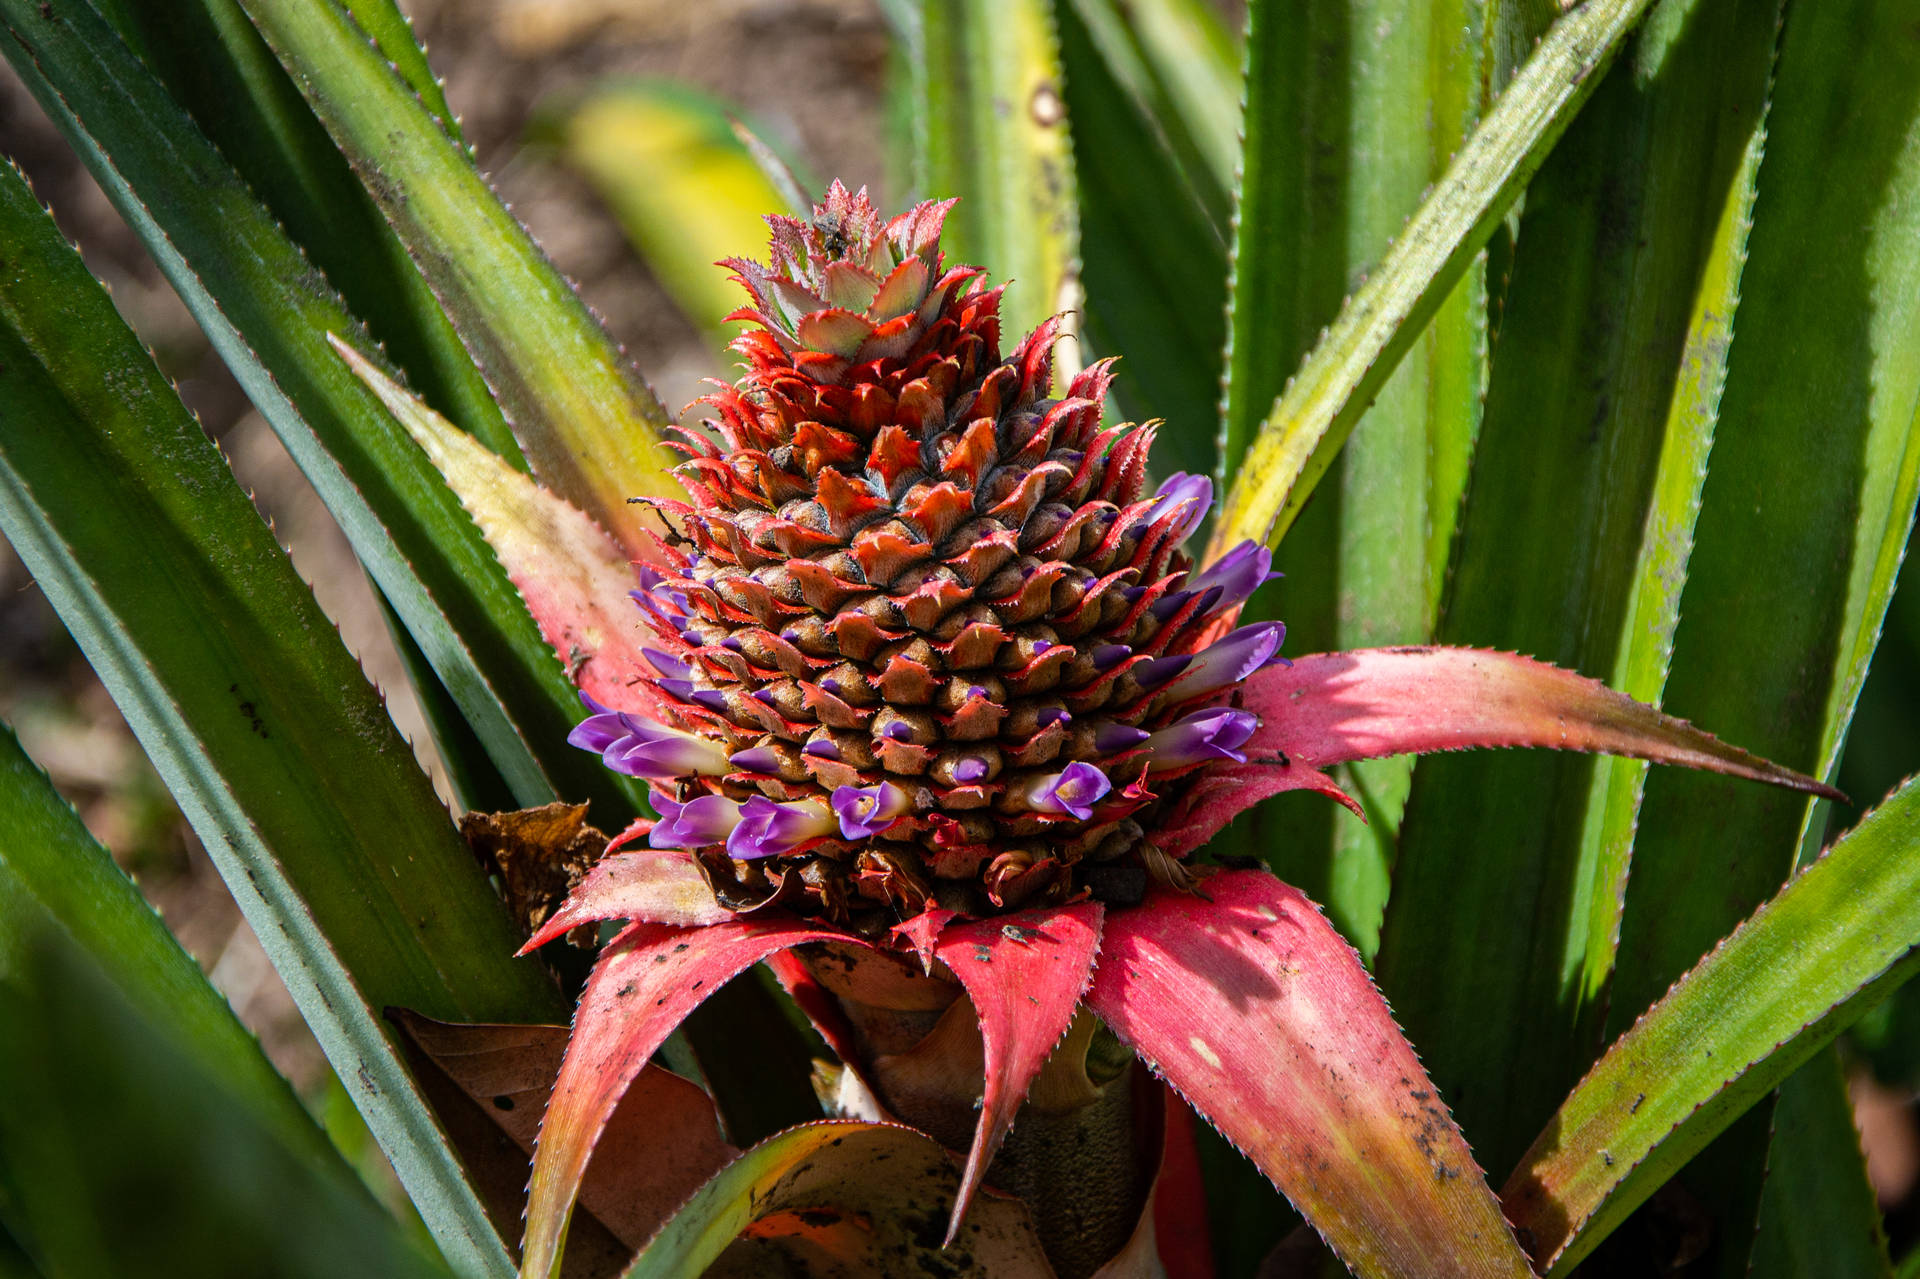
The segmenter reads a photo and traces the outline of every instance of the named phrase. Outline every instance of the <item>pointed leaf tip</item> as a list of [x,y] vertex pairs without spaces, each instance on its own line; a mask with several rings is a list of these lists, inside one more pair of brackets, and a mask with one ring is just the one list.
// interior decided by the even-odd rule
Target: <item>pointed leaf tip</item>
[[697,929],[635,922],[604,950],[582,994],[571,1037],[542,1123],[532,1171],[521,1275],[526,1279],[549,1279],[560,1274],[561,1244],[590,1158],[621,1098],[666,1037],[708,996],[746,968],[773,953],[811,941],[846,940],[843,934],[789,918],[736,920]]
[[1091,976],[1099,949],[1103,908],[1091,902],[949,925],[940,933],[933,952],[963,984],[978,1016],[985,1052],[985,1077],[981,1112],[945,1239],[951,1245],[993,1157],[1048,1055],[1067,1033]]
[[1371,1276],[1502,1276],[1513,1279],[1533,1274],[1457,1127],[1354,952],[1305,896],[1264,872],[1226,872],[1206,881],[1210,899],[1157,889],[1140,908],[1112,912],[1105,921],[1102,959],[1087,999],[1090,1007],[1275,1183],[1355,1272]]
[[1343,798],[1323,771],[1335,764],[1393,755],[1494,747],[1532,747],[1603,753],[1707,770],[1844,801],[1840,791],[1722,741],[1709,733],[1581,675],[1518,654],[1460,647],[1425,646],[1356,650],[1308,656],[1261,672],[1248,681],[1236,702],[1260,717],[1260,728],[1244,747],[1248,763],[1211,769],[1170,823],[1161,847],[1176,853],[1196,847],[1254,802],[1285,790],[1311,788]]

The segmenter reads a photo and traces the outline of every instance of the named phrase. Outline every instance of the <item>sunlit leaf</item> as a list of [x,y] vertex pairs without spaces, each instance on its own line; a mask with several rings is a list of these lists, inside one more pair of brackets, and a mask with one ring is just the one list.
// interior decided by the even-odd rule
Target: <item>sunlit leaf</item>
[[1535,1256],[1550,1275],[1566,1273],[1627,1214],[1703,1146],[1920,965],[1920,785],[1909,783],[1802,873],[1702,961],[1607,1051],[1560,1108],[1507,1182],[1502,1201]]

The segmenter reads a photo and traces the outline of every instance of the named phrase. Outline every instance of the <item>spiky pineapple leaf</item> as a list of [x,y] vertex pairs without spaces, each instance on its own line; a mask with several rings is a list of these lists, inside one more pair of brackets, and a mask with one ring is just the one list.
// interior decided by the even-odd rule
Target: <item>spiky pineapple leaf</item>
[[31,953],[48,932],[57,932],[71,948],[87,957],[130,1004],[151,1016],[162,1011],[174,1035],[218,1084],[322,1178],[353,1180],[349,1171],[231,1009],[119,867],[4,725],[0,725],[0,987],[23,980],[33,961]]
[[918,1130],[890,1124],[826,1121],[791,1129],[756,1146],[715,1177],[674,1216],[627,1271],[625,1279],[673,1279],[694,1273],[734,1279],[787,1271],[789,1257],[825,1259],[843,1274],[932,1273],[976,1279],[1002,1275],[1052,1276],[1025,1212],[1016,1202],[994,1198],[979,1202],[951,1248],[939,1248],[940,1225],[947,1217],[957,1178],[944,1150]]
[[[1213,470],[1212,406],[1218,392],[1227,274],[1224,226],[1215,224],[1147,106],[1135,96],[1116,63],[1130,45],[1118,10],[1105,0],[1064,0],[1054,5],[1080,200],[1082,274],[1086,295],[1085,337],[1094,353],[1121,357],[1115,389],[1129,416],[1166,419],[1155,443],[1158,468],[1206,475]],[[1152,200],[1139,198],[1143,188],[1157,193]]]
[[675,460],[660,441],[671,420],[572,289],[489,188],[464,149],[444,133],[433,116],[333,0],[243,0],[243,5],[367,185],[435,290],[495,391],[530,463],[545,483],[579,505],[624,541],[630,532],[627,498],[674,491],[666,472]]
[[[1658,702],[1724,373],[1773,52],[1777,0],[1659,4],[1529,187],[1492,360],[1486,411],[1439,639],[1511,648],[1601,678],[1646,701]],[[1424,760],[1415,770],[1377,971],[1481,1157],[1507,1168],[1600,1047],[1590,1011],[1610,967],[1612,927],[1589,939],[1589,917],[1623,892],[1633,813],[1629,807],[1603,875],[1585,839],[1600,802],[1595,761],[1579,757],[1478,755]],[[1708,718],[1693,721],[1748,748],[1755,744]],[[1463,916],[1488,923],[1470,936],[1451,922]],[[1569,261],[1567,243],[1594,246]]]
[[549,126],[566,161],[588,178],[656,276],[717,349],[738,330],[722,321],[745,302],[745,294],[713,265],[728,258],[751,257],[764,247],[767,232],[763,217],[789,203],[732,127],[727,110],[718,101],[678,84],[653,79],[604,83],[561,110]]
[[371,688],[219,457],[15,172],[0,173],[0,241],[10,246],[0,289],[0,524],[106,685],[189,819],[450,1260],[466,1275],[505,1274],[506,1254],[371,1008],[394,1003],[457,1019],[534,1020],[557,1013],[555,992],[533,966],[514,962],[507,918]]
[[[1235,225],[1233,290],[1219,475],[1225,479],[1316,332],[1336,316],[1341,295],[1373,269],[1479,117],[1487,90],[1482,31],[1489,19],[1478,0],[1380,1],[1353,5],[1257,3],[1249,7],[1247,150]],[[1388,381],[1334,470],[1330,489],[1282,564],[1288,580],[1270,595],[1305,650],[1427,642],[1478,418],[1485,363],[1484,270],[1474,263]],[[1277,872],[1311,891],[1366,955],[1374,951],[1411,761],[1391,760],[1358,765],[1341,773],[1366,808],[1367,821],[1322,813],[1295,837],[1291,813],[1266,814],[1233,839],[1236,852],[1278,852]]]
[[[983,265],[995,282],[1014,281],[1002,306],[1003,330],[1014,341],[1058,311],[1079,309],[1079,284],[1074,271],[1079,250],[1079,221],[1057,43],[1048,0],[920,0],[914,84],[925,135],[916,151],[915,188],[933,197],[960,197],[945,226],[948,259]],[[1068,366],[1055,374],[1063,379],[1074,370]]]
[[[125,5],[105,13],[136,55],[164,85],[341,297],[425,397],[496,451],[518,462],[518,449],[487,386],[428,286],[337,148],[235,0],[203,0],[181,6]],[[398,66],[408,48],[422,73],[426,65],[389,0],[357,0],[362,20],[381,33],[382,48]]]
[[1749,1274],[1755,1279],[1798,1279],[1815,1275],[1843,1279],[1891,1279],[1887,1237],[1873,1185],[1869,1180],[1838,1045],[1821,1051],[1795,1073],[1779,1093],[1773,1114],[1773,1145],[1783,1156],[1772,1162],[1763,1191]]
[[360,335],[358,323],[239,176],[98,16],[82,5],[64,8],[44,19],[33,0],[0,0],[0,9],[15,37],[0,46],[151,251],[240,382],[332,510],[361,560],[408,627],[522,804],[547,803],[560,776],[570,794],[601,797],[621,820],[633,808],[602,770],[563,744],[578,703],[485,542],[425,457],[388,422],[376,399],[326,348],[327,332]]
[[1526,1276],[1532,1273],[1461,1135],[1355,953],[1305,896],[1262,871],[1234,871],[1208,878],[1200,895],[1157,888],[1141,907],[1111,912],[1088,1006],[1282,1190],[1349,1267],[1365,1279],[1388,1276]]
[[[432,1279],[452,1273],[375,1203],[337,1154],[287,1132],[281,1112],[293,1101],[288,1090],[272,1109],[209,1052],[210,1044],[181,1033],[168,1004],[141,1002],[97,967],[68,934],[57,930],[30,938],[0,979],[0,1202],[50,1274],[242,1279],[268,1274],[298,1279],[350,1274]],[[234,1051],[264,1061],[242,1032]]]
[[[1790,9],[1783,29],[1735,336],[1689,572],[1665,700],[1670,708],[1783,762],[1826,777],[1833,769],[1885,613],[1920,488],[1920,161],[1920,47],[1911,38],[1908,9],[1894,0],[1861,0],[1854,4]],[[1618,1032],[1781,883],[1825,821],[1825,809],[1777,795],[1739,794],[1702,779],[1655,775],[1646,784],[1610,1002],[1609,1034]],[[1718,1222],[1718,1237],[1735,1242],[1715,1261],[1721,1274],[1745,1273],[1767,1139],[1767,1115],[1756,1112],[1681,1177]],[[1808,244],[1826,245],[1810,270]],[[1727,850],[1717,859],[1698,855],[1707,846]]]
[[[1462,147],[1378,267],[1357,290],[1253,434],[1238,433],[1230,417],[1222,464],[1234,479],[1217,519],[1207,559],[1246,539],[1275,539],[1286,532],[1340,447],[1459,280],[1591,92],[1622,40],[1644,11],[1649,0],[1591,0],[1558,20]],[[1247,358],[1270,358],[1269,352],[1253,351]]]
[[[1164,143],[1178,167],[1180,175],[1224,242],[1229,234],[1234,183],[1241,156],[1241,50],[1218,10],[1203,0],[1056,0],[1056,15],[1069,7],[1079,15],[1116,85]],[[1147,174],[1137,174],[1135,192],[1152,189]]]
[[1603,1055],[1551,1119],[1506,1184],[1502,1202],[1546,1274],[1566,1274],[1633,1208],[1673,1175],[1689,1158],[1871,1006],[1920,968],[1920,785],[1910,782],[1802,872],[1683,978]]

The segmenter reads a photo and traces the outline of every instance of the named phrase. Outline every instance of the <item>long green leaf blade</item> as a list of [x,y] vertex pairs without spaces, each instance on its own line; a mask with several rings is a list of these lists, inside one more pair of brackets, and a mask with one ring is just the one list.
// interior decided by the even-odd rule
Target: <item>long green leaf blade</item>
[[[1588,674],[1621,673],[1647,648],[1644,695],[1657,696],[1708,443],[1719,374],[1702,390],[1689,375],[1725,357],[1724,335],[1690,333],[1688,317],[1718,314],[1737,296],[1738,262],[1716,258],[1745,204],[1772,60],[1777,0],[1679,1],[1659,5],[1531,186],[1517,242],[1458,555],[1438,639],[1520,651]],[[1415,770],[1379,963],[1381,980],[1479,1154],[1494,1168],[1508,1167],[1598,1049],[1581,988],[1590,892],[1620,893],[1621,880],[1597,888],[1583,873],[1584,816],[1595,771],[1590,757],[1510,757],[1489,753],[1424,759]],[[1641,590],[1668,591],[1663,616],[1634,617]],[[1706,718],[1695,722],[1746,747],[1753,745]],[[1593,246],[1569,261],[1567,244]]]
[[917,85],[922,95],[926,132],[916,187],[933,198],[961,197],[945,226],[949,260],[979,263],[998,281],[1013,281],[1002,306],[1003,328],[1009,346],[1055,312],[1078,309],[1078,218],[1058,50],[1047,0],[921,0]]
[[326,346],[326,333],[358,334],[360,325],[216,150],[90,9],[71,6],[44,20],[32,0],[0,0],[15,35],[3,48],[145,243],[246,390],[330,507],[362,561],[409,628],[523,805],[548,802],[560,777],[570,795],[603,797],[618,822],[633,808],[601,770],[561,743],[579,711],[572,691],[491,552],[430,464]]
[[1600,1059],[1552,1118],[1503,1190],[1504,1205],[1546,1273],[1565,1274],[1618,1222],[1697,1151],[1888,992],[1920,968],[1920,785],[1909,783],[1789,884],[1681,981]]
[[626,542],[636,533],[629,497],[677,493],[667,471],[677,460],[660,441],[672,421],[571,288],[489,188],[462,147],[453,140],[334,0],[243,0],[244,6],[358,171],[439,295],[496,392],[536,474]]
[[1775,1108],[1773,1146],[1751,1258],[1752,1279],[1891,1279],[1892,1270],[1879,1206],[1869,1180],[1838,1049],[1831,1047],[1820,1052],[1781,1086]]
[[[412,259],[235,0],[198,0],[188,4],[123,6],[114,26],[311,260],[430,403],[497,451],[517,461],[518,449],[483,379]],[[381,47],[398,66],[409,47],[421,71],[426,64],[388,0],[359,0],[366,18],[386,34]]]
[[[1236,223],[1229,371],[1223,407],[1229,443],[1271,405],[1293,356],[1334,313],[1347,281],[1370,271],[1478,118],[1485,81],[1480,31],[1484,6],[1459,0],[1378,0],[1365,4],[1255,4],[1250,11],[1246,172]],[[1277,594],[1297,651],[1426,642],[1478,419],[1485,360],[1483,272],[1475,265],[1384,388],[1342,460],[1322,502],[1281,564],[1289,577]],[[1281,874],[1310,888],[1365,954],[1375,947],[1411,759],[1354,765],[1340,779],[1367,809],[1367,823],[1337,814],[1304,830],[1278,813],[1236,838],[1246,845],[1285,849]],[[1265,834],[1275,824],[1290,828],[1285,840]]]
[[218,1078],[221,1086],[253,1111],[286,1147],[319,1167],[330,1155],[344,1178],[353,1177],[230,1008],[141,895],[4,725],[0,725],[0,985],[17,979],[46,933],[57,931],[72,947],[88,956],[131,1003],[153,1015],[162,1010],[174,1032]]
[[207,440],[16,174],[0,174],[0,241],[11,246],[0,289],[0,524],[95,667],[190,820],[448,1256],[465,1275],[510,1274],[504,1250],[373,1010],[396,1003],[445,1019],[529,1021],[556,1014],[557,995],[533,966],[511,960],[514,940],[501,908],[358,668]]
[[379,1208],[332,1151],[330,1166],[256,1110],[255,1098],[233,1090],[224,1070],[178,1040],[165,1005],[140,1008],[58,932],[36,937],[19,964],[0,977],[0,1206],[26,1233],[50,1274],[132,1275],[164,1279],[252,1279],[264,1275],[309,1279],[351,1274],[427,1279],[450,1274]]
[[[1208,474],[1214,469],[1213,407],[1218,391],[1226,298],[1227,259],[1222,227],[1212,221],[1155,120],[1124,84],[1110,44],[1125,43],[1125,24],[1112,0],[1062,0],[1053,10],[1060,41],[1080,208],[1087,343],[1097,355],[1120,357],[1115,388],[1129,416],[1165,419],[1154,446],[1159,469]],[[1142,189],[1157,192],[1153,200],[1138,198]]]
[[1352,298],[1263,421],[1257,435],[1239,434],[1230,414],[1223,458],[1234,480],[1219,514],[1208,559],[1246,539],[1272,540],[1284,534],[1341,446],[1424,328],[1452,290],[1593,89],[1620,42],[1645,10],[1648,0],[1593,0],[1560,18],[1466,143],[1373,274]]
[[[1910,9],[1896,0],[1860,0],[1847,5],[1791,6],[1782,38],[1735,336],[1669,676],[1667,707],[1784,764],[1824,776],[1832,769],[1885,612],[1920,481],[1920,53],[1910,34]],[[1616,1033],[1785,879],[1823,808],[1658,773],[1648,778],[1612,989],[1609,1033]],[[1733,1243],[1714,1261],[1719,1274],[1744,1274],[1768,1134],[1760,1113],[1731,1133],[1681,1179],[1717,1219],[1719,1237]],[[1700,857],[1705,847],[1726,848],[1721,858]]]

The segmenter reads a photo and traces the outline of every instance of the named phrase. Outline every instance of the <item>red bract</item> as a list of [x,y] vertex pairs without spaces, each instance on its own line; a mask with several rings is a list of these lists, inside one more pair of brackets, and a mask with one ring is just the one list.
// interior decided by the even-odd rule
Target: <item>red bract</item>
[[[634,921],[603,953],[586,988],[534,1157],[524,1273],[558,1274],[560,1240],[593,1151],[631,1079],[699,1000],[755,961],[831,941],[844,953],[910,954],[972,1004],[986,1073],[949,1239],[1053,1048],[1089,1009],[1273,1178],[1346,1261],[1380,1274],[1525,1275],[1529,1268],[1469,1150],[1356,955],[1303,896],[1262,871],[1216,873],[1186,860],[1239,811],[1281,790],[1314,789],[1357,809],[1326,772],[1346,760],[1480,746],[1533,746],[1618,753],[1826,793],[1824,788],[1579,676],[1510,654],[1443,648],[1369,650],[1282,660],[1279,624],[1234,625],[1271,563],[1265,548],[1244,544],[1197,571],[1181,548],[1212,500],[1206,480],[1180,475],[1145,493],[1147,429],[1102,426],[1107,368],[1084,371],[1053,401],[1049,327],[1000,358],[997,295],[972,268],[946,268],[937,243],[945,205],[925,205],[888,223],[836,185],[811,223],[775,217],[772,266],[732,263],[753,297],[742,382],[709,398],[720,440],[687,435],[689,504],[659,504],[637,568],[598,528],[389,386],[381,389],[462,495],[593,710],[572,740],[651,786],[662,821],[624,834],[653,847],[609,854],[528,946],[596,920]],[[797,962],[780,973],[857,1072],[860,1041]]]

